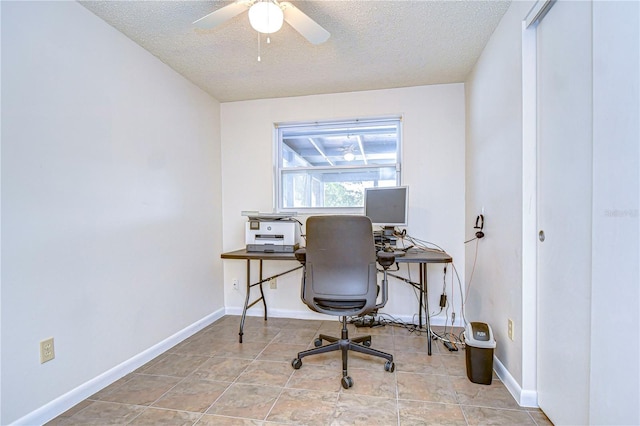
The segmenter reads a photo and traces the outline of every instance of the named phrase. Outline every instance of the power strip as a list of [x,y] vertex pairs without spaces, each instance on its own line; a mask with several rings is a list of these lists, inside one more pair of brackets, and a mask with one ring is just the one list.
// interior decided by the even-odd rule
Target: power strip
[[357,319],[353,321],[354,325],[359,328],[364,327],[372,328],[374,327],[383,326],[384,324],[377,320],[376,320],[375,316],[365,316]]

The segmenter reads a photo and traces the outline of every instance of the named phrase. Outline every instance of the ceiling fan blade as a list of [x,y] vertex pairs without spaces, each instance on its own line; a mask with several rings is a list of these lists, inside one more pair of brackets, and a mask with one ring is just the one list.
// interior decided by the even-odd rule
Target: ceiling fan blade
[[238,1],[221,8],[193,22],[193,24],[200,28],[207,29],[213,28],[221,24],[247,10],[251,6],[252,2],[242,1]]
[[329,39],[330,33],[310,18],[299,9],[289,2],[280,2],[281,7],[283,8],[284,16],[284,20],[309,41],[313,44],[319,44],[323,43]]

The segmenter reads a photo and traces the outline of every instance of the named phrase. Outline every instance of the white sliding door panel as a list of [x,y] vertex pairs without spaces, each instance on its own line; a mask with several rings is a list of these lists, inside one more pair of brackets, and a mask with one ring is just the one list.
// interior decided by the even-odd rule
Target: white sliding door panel
[[592,107],[591,2],[557,1],[537,26],[537,48],[538,186],[537,190],[539,235],[537,276],[538,284],[537,340],[538,354],[538,401],[541,408],[555,424],[588,424],[590,340],[592,155]]

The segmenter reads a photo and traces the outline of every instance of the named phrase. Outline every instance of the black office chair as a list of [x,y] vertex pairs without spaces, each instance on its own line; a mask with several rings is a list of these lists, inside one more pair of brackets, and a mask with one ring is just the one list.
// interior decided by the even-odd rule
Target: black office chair
[[[306,223],[306,248],[296,250],[296,257],[304,266],[301,295],[302,301],[314,311],[330,315],[342,317],[342,328],[341,339],[321,334],[314,342],[315,348],[300,352],[292,362],[293,368],[298,369],[302,366],[302,358],[311,355],[341,350],[343,376],[341,382],[343,388],[348,389],[354,384],[347,371],[348,354],[350,350],[387,359],[384,367],[386,371],[393,372],[395,368],[392,355],[369,347],[371,343],[371,336],[361,336],[350,340],[347,328],[347,317],[370,313],[385,305],[387,301],[387,268],[396,261],[393,253],[376,253],[370,219],[365,216],[334,215],[309,217]],[[377,303],[378,289],[376,259],[384,269],[384,277],[381,287],[381,303]],[[322,347],[323,340],[331,343]]]

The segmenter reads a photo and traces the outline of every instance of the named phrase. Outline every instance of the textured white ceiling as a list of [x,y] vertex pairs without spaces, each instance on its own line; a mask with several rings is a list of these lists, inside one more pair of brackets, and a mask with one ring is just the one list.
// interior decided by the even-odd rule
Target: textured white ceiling
[[263,34],[261,41],[261,62],[257,61],[259,35],[249,24],[246,12],[211,30],[199,30],[192,25],[193,21],[229,3],[225,1],[110,1],[84,1],[80,3],[221,102],[403,87],[464,81],[508,6],[510,1],[430,1],[377,1],[361,0],[325,1],[290,0],[302,11],[331,33],[329,40],[322,45],[313,45],[285,23],[280,31],[271,36],[271,43],[267,45]]

